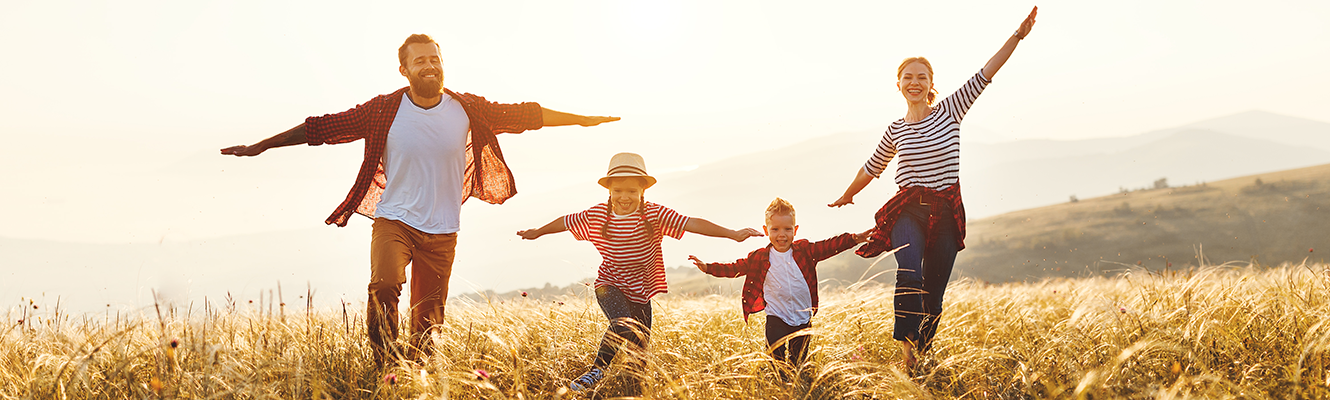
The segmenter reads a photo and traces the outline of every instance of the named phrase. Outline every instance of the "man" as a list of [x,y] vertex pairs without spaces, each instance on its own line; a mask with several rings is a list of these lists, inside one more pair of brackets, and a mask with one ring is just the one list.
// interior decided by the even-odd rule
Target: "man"
[[326,223],[344,226],[354,212],[373,218],[371,245],[371,277],[367,315],[368,334],[378,362],[399,356],[392,345],[398,335],[397,299],[406,280],[406,265],[412,265],[411,300],[411,343],[415,350],[429,351],[425,338],[429,328],[442,320],[455,251],[461,205],[469,196],[499,205],[516,193],[512,175],[503,158],[495,134],[520,132],[547,126],[575,125],[590,126],[620,120],[616,117],[587,117],[541,108],[538,103],[499,104],[468,93],[457,93],[443,87],[443,74],[439,46],[428,35],[410,35],[399,49],[400,73],[409,80],[409,86],[376,98],[344,112],[307,118],[304,123],[253,145],[222,148],[223,155],[255,156],[270,148],[306,143],[310,145],[337,144],[365,139],[365,156],[353,188]]

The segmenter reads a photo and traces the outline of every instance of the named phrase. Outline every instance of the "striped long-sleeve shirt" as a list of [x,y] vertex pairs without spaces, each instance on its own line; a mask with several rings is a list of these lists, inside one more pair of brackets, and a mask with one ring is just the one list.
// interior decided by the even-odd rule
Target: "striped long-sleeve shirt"
[[922,120],[914,123],[907,123],[901,118],[890,125],[874,153],[864,167],[864,171],[874,177],[880,177],[888,164],[894,158],[899,158],[895,182],[899,187],[918,186],[940,191],[958,183],[960,164],[960,123],[971,106],[990,81],[984,78],[981,71],[968,80],[963,86],[936,105],[930,114]]
[[[602,256],[602,260],[595,283],[596,287],[610,285],[616,287],[632,302],[645,304],[655,295],[667,291],[661,244],[663,237],[668,236],[677,239],[682,237],[688,218],[671,209],[649,202],[644,202],[643,212],[620,216],[609,212],[607,203],[600,203],[582,212],[565,216],[564,221],[566,228],[577,240],[590,241]],[[647,219],[654,228],[654,234],[648,237]],[[606,235],[601,235],[601,227],[607,224]]]

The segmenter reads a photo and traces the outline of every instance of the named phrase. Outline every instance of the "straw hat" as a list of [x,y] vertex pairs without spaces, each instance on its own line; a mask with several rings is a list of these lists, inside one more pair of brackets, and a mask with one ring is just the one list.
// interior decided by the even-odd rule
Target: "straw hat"
[[616,154],[611,158],[606,176],[597,181],[602,187],[609,188],[609,179],[621,177],[640,177],[645,179],[647,184],[644,189],[652,186],[656,183],[656,179],[648,175],[646,171],[644,159],[638,154],[625,152]]

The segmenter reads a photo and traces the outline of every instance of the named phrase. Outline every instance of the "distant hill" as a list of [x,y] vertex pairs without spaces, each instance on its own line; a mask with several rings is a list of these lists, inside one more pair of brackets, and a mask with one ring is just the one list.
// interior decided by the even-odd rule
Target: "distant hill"
[[967,249],[958,256],[957,267],[966,275],[990,281],[1006,281],[1053,276],[1071,276],[1102,273],[1137,265],[1153,270],[1193,266],[1202,261],[1212,264],[1234,261],[1251,261],[1269,265],[1288,262],[1297,263],[1307,258],[1321,262],[1330,250],[1330,164],[1248,176],[1197,185],[1123,192],[1119,194],[1020,211],[970,222]]

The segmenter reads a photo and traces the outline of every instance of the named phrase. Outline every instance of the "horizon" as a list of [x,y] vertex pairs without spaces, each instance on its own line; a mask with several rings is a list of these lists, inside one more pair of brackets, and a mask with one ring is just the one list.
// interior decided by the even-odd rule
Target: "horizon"
[[[0,47],[11,61],[0,68],[0,130],[10,142],[0,152],[0,167],[10,171],[0,206],[15,211],[0,229],[0,238],[98,244],[194,243],[238,236],[330,229],[321,222],[345,195],[360,162],[361,144],[275,149],[250,160],[216,155],[220,147],[252,143],[290,128],[307,116],[339,112],[407,84],[397,72],[396,49],[409,33],[427,33],[439,42],[444,58],[445,86],[503,102],[536,101],[551,109],[578,114],[619,116],[624,120],[595,127],[559,127],[499,137],[521,194],[498,208],[470,200],[463,210],[463,232],[495,249],[513,243],[490,233],[577,211],[568,205],[604,199],[586,180],[602,175],[610,154],[628,150],[644,155],[651,172],[667,177],[836,135],[880,132],[905,111],[892,75],[901,58],[926,55],[936,68],[939,94],[946,96],[985,63],[1034,4],[1039,6],[1039,21],[965,118],[966,146],[1036,140],[1070,141],[1133,136],[1245,113],[1260,112],[1330,124],[1330,103],[1316,88],[1330,88],[1330,77],[1318,70],[1329,58],[1329,4],[1322,2],[1159,4],[1141,1],[1104,6],[1067,1],[911,5],[909,18],[901,7],[867,1],[813,6],[795,2],[544,3],[388,5],[367,9],[339,4],[133,1],[83,4],[25,3],[0,16]],[[494,288],[506,275],[543,276],[532,272],[459,271],[453,287]],[[368,220],[354,216],[348,228],[322,232],[345,247],[368,246]],[[728,254],[753,243],[701,246],[687,240],[666,244],[667,261],[699,248],[710,254]],[[179,267],[183,279],[137,282],[139,292],[152,285],[183,285],[214,272]],[[890,180],[878,180],[853,215],[871,215],[872,200],[890,193]],[[353,283],[369,275],[365,254],[334,274]],[[0,297],[30,297],[56,285],[17,286],[0,284]],[[563,238],[524,248],[536,252],[556,246],[595,254],[587,245]],[[299,259],[277,248],[262,254],[235,248],[235,258]],[[836,167],[817,172],[837,185],[848,183],[854,168]],[[753,218],[745,216],[698,215],[734,229]],[[458,256],[473,265],[486,254],[463,241]],[[831,201],[839,193],[809,194],[800,207]],[[680,196],[695,189],[665,186],[653,198]],[[845,163],[860,166],[873,149],[867,143]],[[559,271],[583,258],[556,258]],[[293,269],[268,273],[268,282],[291,275]],[[11,276],[29,267],[5,264]]]

